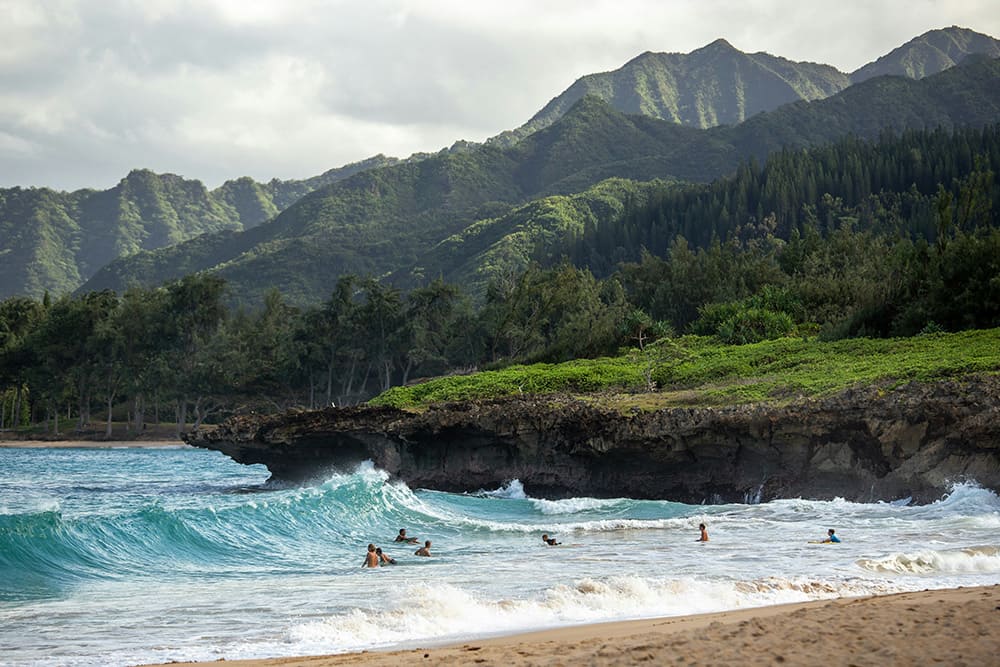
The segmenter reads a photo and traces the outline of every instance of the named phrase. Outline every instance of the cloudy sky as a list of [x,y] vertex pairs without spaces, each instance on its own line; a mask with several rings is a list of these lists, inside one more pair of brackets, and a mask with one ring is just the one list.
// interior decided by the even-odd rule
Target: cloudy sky
[[795,60],[824,62],[850,72],[927,30],[959,25],[1000,38],[1000,11],[995,0],[845,0],[814,2],[803,0],[354,0],[0,0],[0,187],[42,185],[63,189],[111,187],[132,168],[143,167],[200,179],[213,187],[236,176],[302,178],[378,153],[399,156],[440,149],[459,139],[480,140],[521,124],[581,75],[615,69],[642,51],[689,52],[721,36],[745,52],[765,51]]

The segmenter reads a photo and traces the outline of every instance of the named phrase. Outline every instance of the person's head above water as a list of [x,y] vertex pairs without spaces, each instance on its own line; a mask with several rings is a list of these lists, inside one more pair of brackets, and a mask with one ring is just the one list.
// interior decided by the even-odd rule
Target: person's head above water
[[375,551],[376,549],[375,545],[370,543],[367,548],[368,551],[371,552]]
[[832,536],[835,534],[835,530],[831,528],[832,529],[828,529],[828,535]]
[[399,528],[399,535],[401,536],[405,536],[406,532],[406,529],[401,528],[400,530]]

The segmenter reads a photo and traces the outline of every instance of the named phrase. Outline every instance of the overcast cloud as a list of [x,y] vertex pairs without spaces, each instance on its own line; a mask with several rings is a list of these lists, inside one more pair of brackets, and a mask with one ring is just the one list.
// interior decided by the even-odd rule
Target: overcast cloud
[[427,0],[410,2],[379,0],[0,0],[0,187],[42,185],[63,189],[111,187],[132,168],[143,167],[201,179],[214,188],[229,177],[302,178],[379,153],[398,156],[441,149],[459,139],[480,140],[521,124],[581,75],[615,69],[643,51],[689,52],[721,36],[745,52],[765,51],[791,59],[827,63],[849,72],[928,30],[956,25],[1000,37],[1000,12],[995,1],[908,1],[662,0]]

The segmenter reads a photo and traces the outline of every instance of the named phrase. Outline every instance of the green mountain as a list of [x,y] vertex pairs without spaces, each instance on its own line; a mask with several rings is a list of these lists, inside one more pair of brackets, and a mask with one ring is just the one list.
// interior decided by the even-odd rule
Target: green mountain
[[148,249],[174,244],[197,235],[241,228],[233,210],[217,202],[202,183],[170,174],[157,175],[147,170],[135,170],[111,189],[104,191],[82,190],[70,193],[53,191],[45,188],[15,188],[0,190],[0,257],[4,258],[0,272],[0,297],[23,295],[39,297],[47,290],[56,294],[72,291],[99,268],[116,258]]
[[80,194],[59,193],[46,188],[30,189],[13,188],[0,190],[0,239],[4,240],[0,252],[0,298],[16,295],[42,296],[47,289],[57,293],[70,291],[82,282],[75,256],[81,237],[81,231],[75,219],[79,206]]
[[920,78],[937,73],[954,66],[973,53],[995,58],[1000,57],[1000,41],[989,36],[964,28],[953,26],[949,28],[930,31],[910,41],[887,54],[857,70],[850,75],[851,83],[857,83],[878,76],[891,75]]
[[234,209],[244,228],[250,228],[273,217],[296,201],[310,192],[326,185],[342,180],[362,171],[386,166],[398,163],[399,159],[380,154],[370,158],[326,171],[319,175],[303,180],[287,180],[273,179],[266,183],[260,183],[248,177],[243,177],[228,181],[212,192],[215,197]]
[[[516,269],[531,253],[544,251],[545,233],[586,223],[587,188],[608,178],[708,181],[735,170],[741,161],[785,147],[821,145],[848,134],[874,138],[886,128],[911,129],[987,124],[1000,119],[1000,61],[981,59],[921,80],[883,77],[866,81],[825,100],[796,102],[736,126],[698,130],[644,116],[626,116],[595,97],[582,98],[560,120],[510,148],[490,145],[366,171],[312,192],[267,223],[225,239],[207,235],[176,246],[119,260],[104,268],[85,285],[85,289],[120,288],[133,284],[153,285],[194,270],[214,270],[231,282],[238,299],[257,303],[268,288],[277,287],[294,300],[305,303],[325,298],[338,276],[348,273],[392,274],[404,286],[439,274],[469,279],[474,274],[464,257],[504,257],[494,246],[512,243],[522,249],[506,268]],[[554,205],[580,209],[571,222],[544,223]],[[524,207],[532,199],[584,192],[571,206],[556,199]],[[455,249],[468,240],[468,253]],[[524,231],[516,242],[506,237]],[[497,263],[491,272],[506,270]]]
[[[966,29],[955,27],[926,33],[849,76],[823,64],[797,63],[763,53],[744,54],[721,39],[689,54],[642,54],[617,71],[583,77],[522,127],[490,141],[486,147],[462,141],[436,154],[419,154],[402,161],[380,155],[303,180],[257,182],[244,176],[208,192],[201,182],[139,170],[108,191],[0,190],[0,295],[58,293],[77,288],[108,263],[122,257],[133,258],[109,268],[91,284],[117,286],[178,276],[180,271],[219,269],[238,282],[260,282],[264,276],[293,285],[300,298],[311,299],[317,281],[348,270],[373,273],[413,271],[419,277],[423,253],[476,221],[490,219],[534,198],[585,192],[592,184],[614,178],[709,180],[734,168],[744,156],[762,157],[784,145],[815,145],[853,131],[868,136],[884,127],[949,126],[991,121],[991,102],[977,109],[969,98],[979,94],[976,81],[939,92],[879,78],[877,87],[844,87],[881,72],[916,77],[944,70],[977,54],[997,55],[999,41]],[[314,279],[298,278],[294,267],[313,255],[322,266]],[[792,100],[814,100],[812,107],[786,106],[771,113],[758,113]],[[184,246],[148,257],[140,254],[180,243]],[[200,234],[238,232],[186,243]],[[284,217],[278,215],[302,199],[301,206]],[[706,134],[695,128],[726,124]],[[282,269],[271,265],[280,256],[286,264]],[[964,103],[965,117],[952,117]],[[342,190],[326,188],[350,181]],[[567,120],[549,132],[557,119]],[[315,201],[305,195],[322,192]]]
[[588,75],[580,78],[565,91],[553,99],[524,125],[516,130],[500,135],[495,141],[510,143],[551,124],[583,97],[596,96],[623,113],[640,114],[698,128],[736,124],[755,114],[798,100],[812,100],[827,97],[851,85],[848,76],[827,65],[791,61],[765,53],[748,54],[740,51],[723,39],[719,39],[688,54],[645,52],[614,71]]
[[992,57],[1000,56],[1000,40],[963,28],[953,27],[925,33],[851,74],[845,74],[828,65],[792,61],[762,52],[750,54],[740,51],[721,38],[688,54],[646,52],[616,70],[582,77],[549,103],[520,128],[500,134],[490,141],[504,145],[510,145],[560,118],[576,101],[586,96],[597,96],[624,113],[641,114],[698,128],[738,124],[760,112],[773,110],[790,102],[823,99],[862,81],[881,75],[899,75],[918,79],[948,69],[971,54],[982,54]]
[[277,180],[261,183],[246,177],[229,181],[211,192],[201,182],[170,174],[156,174],[148,170],[133,170],[114,187],[104,191],[84,190],[68,193],[42,188],[0,188],[0,298],[16,295],[39,297],[46,291],[57,294],[73,291],[109,262],[144,251],[175,245],[199,235],[248,229],[272,218],[307,193],[369,169],[395,164],[398,160],[380,155],[303,180]]

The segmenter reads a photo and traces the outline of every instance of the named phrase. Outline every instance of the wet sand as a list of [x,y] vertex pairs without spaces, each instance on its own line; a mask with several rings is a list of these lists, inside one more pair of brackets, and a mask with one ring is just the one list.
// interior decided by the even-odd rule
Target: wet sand
[[396,651],[377,651],[327,656],[169,664],[175,667],[225,664],[242,667],[386,667],[404,664],[447,665],[707,665],[849,665],[866,666],[936,664],[953,666],[997,664],[1000,654],[1000,585],[809,602],[701,615],[588,625],[466,642],[457,645]]

